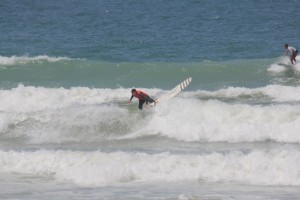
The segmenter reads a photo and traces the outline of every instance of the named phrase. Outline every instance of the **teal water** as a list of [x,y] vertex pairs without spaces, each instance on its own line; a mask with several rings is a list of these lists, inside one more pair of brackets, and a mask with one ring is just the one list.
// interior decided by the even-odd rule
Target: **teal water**
[[[119,62],[107,62],[82,59],[56,58],[45,57],[20,57],[16,58],[2,57],[2,65],[0,77],[0,84],[3,89],[8,89],[16,87],[20,84],[28,86],[55,87],[63,87],[67,88],[79,86],[94,88],[110,88],[114,89],[122,87],[125,88],[137,87],[144,88],[158,88],[168,90],[186,78],[192,76],[194,79],[188,90],[215,90],[230,87],[241,87],[252,88],[263,87],[272,84],[280,84],[292,86],[299,86],[299,77],[298,68],[292,70],[278,65],[279,70],[272,71],[272,65],[279,63],[280,58],[268,59],[250,59],[226,61],[210,61],[181,63],[171,62],[153,62],[141,63]],[[286,63],[289,60],[285,59]]]

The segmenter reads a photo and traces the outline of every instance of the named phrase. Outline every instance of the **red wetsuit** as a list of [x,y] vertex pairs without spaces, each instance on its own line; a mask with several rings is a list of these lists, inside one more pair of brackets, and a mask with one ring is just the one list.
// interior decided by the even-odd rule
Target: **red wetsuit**
[[139,109],[141,109],[142,111],[143,104],[146,102],[147,105],[150,101],[150,103],[155,102],[152,98],[148,97],[150,96],[144,92],[140,91],[141,90],[136,90],[135,95],[132,94],[131,99],[130,97],[130,102],[134,96],[135,97],[139,99]]
[[149,95],[139,90],[136,90],[136,92],[134,96],[133,94],[130,100],[132,100],[133,97],[135,97],[139,99],[140,100],[145,100],[146,97],[149,96]]

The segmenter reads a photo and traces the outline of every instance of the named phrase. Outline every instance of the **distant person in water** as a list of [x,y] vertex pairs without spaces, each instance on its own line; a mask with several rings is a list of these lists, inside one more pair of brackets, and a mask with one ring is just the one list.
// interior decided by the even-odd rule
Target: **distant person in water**
[[132,95],[130,99],[130,103],[134,96],[135,97],[139,99],[139,106],[138,106],[141,111],[143,107],[143,105],[146,101],[146,104],[155,102],[157,101],[153,100],[150,96],[149,98],[149,95],[144,92],[140,91],[141,90],[132,89],[131,91]]
[[290,59],[293,65],[294,64],[296,63],[296,57],[298,54],[298,50],[296,48],[292,47],[287,44],[284,45],[285,51],[285,55],[290,57]]

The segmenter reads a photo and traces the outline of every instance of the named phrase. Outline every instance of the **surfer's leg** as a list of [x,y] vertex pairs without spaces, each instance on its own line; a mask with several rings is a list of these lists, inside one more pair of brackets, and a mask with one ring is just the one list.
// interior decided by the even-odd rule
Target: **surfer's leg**
[[298,50],[296,50],[293,55],[293,59],[296,65],[296,58],[298,54]]
[[148,96],[145,98],[146,104],[155,102],[156,101],[152,99],[152,98]]
[[291,63],[294,64],[293,62],[294,60],[293,55],[291,55],[290,58]]
[[145,100],[139,100],[139,106],[138,106],[141,111],[143,106],[143,105],[145,102]]
[[296,57],[298,53],[298,50],[297,50],[294,52],[293,53],[290,58],[291,62],[293,63],[291,64],[296,64]]

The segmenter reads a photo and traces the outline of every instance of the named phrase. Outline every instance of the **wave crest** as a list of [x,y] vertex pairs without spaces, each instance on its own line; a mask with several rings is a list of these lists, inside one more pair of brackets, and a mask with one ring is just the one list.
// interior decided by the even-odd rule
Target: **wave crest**
[[0,56],[0,65],[7,66],[18,64],[36,63],[47,62],[55,62],[72,60],[71,58],[65,57],[50,57],[46,55],[41,55],[33,57],[25,56],[14,56],[8,57],[4,56]]

